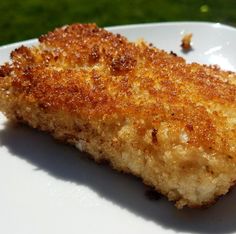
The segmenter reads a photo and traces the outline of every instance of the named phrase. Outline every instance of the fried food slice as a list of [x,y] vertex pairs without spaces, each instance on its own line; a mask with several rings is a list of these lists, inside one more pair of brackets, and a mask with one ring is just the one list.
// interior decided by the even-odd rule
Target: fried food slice
[[59,28],[39,38],[39,46],[28,48],[23,46],[11,52],[11,63],[7,63],[1,66],[0,73],[0,109],[10,120],[26,123],[32,127],[49,132],[55,137],[76,146],[82,151],[88,152],[96,161],[105,160],[109,161],[113,168],[141,177],[144,182],[168,197],[170,201],[175,201],[178,208],[185,206],[196,207],[208,205],[215,201],[217,197],[227,193],[236,180],[236,74],[232,72],[225,72],[214,66],[211,67],[197,64],[187,64],[183,58],[168,53],[148,45],[143,42],[132,43],[122,36],[113,34],[92,24],[74,24]]

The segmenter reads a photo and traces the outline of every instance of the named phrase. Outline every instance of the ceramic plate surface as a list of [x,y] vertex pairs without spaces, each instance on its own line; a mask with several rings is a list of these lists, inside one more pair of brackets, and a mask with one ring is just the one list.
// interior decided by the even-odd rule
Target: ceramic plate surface
[[[0,114],[0,233],[9,234],[50,234],[55,233],[84,234],[91,233],[114,234],[127,233],[131,234],[156,233],[166,234],[177,233],[236,233],[236,224],[235,220],[236,208],[235,204],[236,198],[236,189],[223,198],[217,204],[206,210],[196,210],[186,209],[179,211],[163,197],[155,201],[150,200],[145,195],[146,187],[136,178],[116,172],[104,165],[98,165],[71,146],[66,146],[55,141],[48,135],[23,126],[13,126],[6,121],[5,117]],[[134,41],[141,38],[167,51],[172,51],[185,58],[189,62],[196,62],[208,64],[218,64],[222,69],[236,71],[236,29],[216,23],[178,22],[176,23],[159,23],[111,27],[107,29],[115,33],[119,33]],[[8,60],[10,51],[21,45],[31,46],[37,44],[37,39],[26,41],[0,47],[0,65]],[[181,38],[186,33],[193,33],[193,50],[185,54],[180,50]]]

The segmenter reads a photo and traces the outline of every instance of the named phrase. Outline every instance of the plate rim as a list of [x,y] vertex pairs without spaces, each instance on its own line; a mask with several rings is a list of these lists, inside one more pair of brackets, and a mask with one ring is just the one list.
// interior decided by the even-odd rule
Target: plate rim
[[[167,26],[185,26],[189,25],[202,26],[206,26],[218,28],[221,28],[236,32],[236,27],[235,27],[225,24],[218,22],[198,21],[171,21],[167,22],[155,22],[145,23],[129,24],[119,25],[100,27],[105,29],[106,30],[114,30],[129,29],[133,29],[143,27],[151,27],[156,26],[160,27]],[[38,42],[38,38],[31,38],[33,39],[29,39],[21,41],[11,43],[3,45],[0,46],[0,49],[3,50],[8,48],[12,46],[15,47],[19,46],[23,44],[33,44]],[[56,27],[54,28],[57,28],[64,27],[62,26],[64,25]],[[43,33],[46,34],[47,32]]]
[[206,26],[212,26],[218,28],[223,28],[232,30],[236,31],[236,27],[235,27],[225,24],[219,22],[201,21],[169,21],[167,22],[155,22],[143,23],[133,24],[117,25],[105,27],[104,28],[109,30],[125,28],[136,28],[144,26],[146,27],[159,26],[169,26],[192,25],[196,25],[201,26],[199,25]]

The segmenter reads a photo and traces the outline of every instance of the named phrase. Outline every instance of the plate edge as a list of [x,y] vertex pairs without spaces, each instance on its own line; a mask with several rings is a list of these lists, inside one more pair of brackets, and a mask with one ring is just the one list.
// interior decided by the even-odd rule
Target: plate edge
[[[221,27],[226,29],[231,30],[236,32],[236,28],[233,27],[228,25],[215,22],[199,21],[174,21],[172,22],[156,22],[148,23],[134,24],[122,25],[118,25],[105,27],[103,28],[110,31],[120,29],[129,29],[141,27],[146,26],[144,27],[159,26],[168,26],[187,25],[203,25],[210,26]],[[29,43],[35,44],[39,41],[38,40],[37,38],[33,38],[31,39],[25,40],[8,44],[0,46],[0,49],[6,49],[9,47],[16,47],[21,45],[22,44],[31,44]]]

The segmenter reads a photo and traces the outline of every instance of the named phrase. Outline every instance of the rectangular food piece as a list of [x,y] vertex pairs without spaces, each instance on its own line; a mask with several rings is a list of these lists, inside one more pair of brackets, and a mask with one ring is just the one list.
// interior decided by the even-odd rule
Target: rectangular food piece
[[132,43],[122,36],[113,34],[92,24],[75,24],[59,28],[40,37],[38,45],[29,48],[22,46],[11,53],[11,62],[0,66],[0,109],[10,120],[25,123],[34,128],[49,132],[56,138],[72,144],[82,151],[88,152],[96,161],[105,160],[109,161],[112,167],[118,170],[134,174],[161,193],[168,197],[170,201],[175,201],[178,208],[185,206],[198,207],[211,204],[221,195],[226,194],[235,182],[236,176],[236,74],[232,72],[225,72],[214,66],[207,66],[196,64],[187,64],[184,59],[173,54],[155,48],[143,42]]

